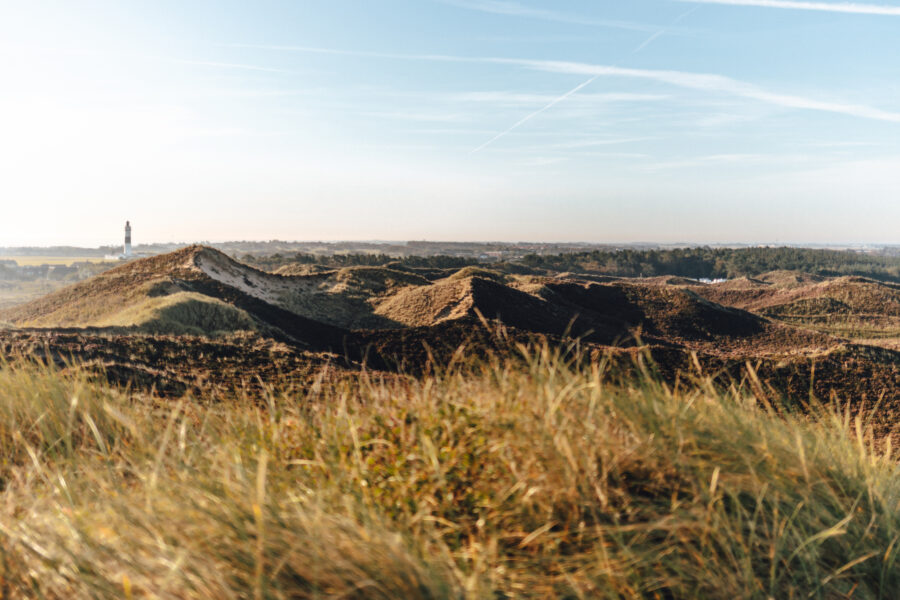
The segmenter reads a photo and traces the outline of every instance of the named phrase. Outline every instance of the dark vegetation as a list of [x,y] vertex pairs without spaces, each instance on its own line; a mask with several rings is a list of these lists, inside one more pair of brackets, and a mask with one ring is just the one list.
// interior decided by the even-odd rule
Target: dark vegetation
[[887,254],[865,254],[857,252],[783,247],[743,248],[739,249],[700,247],[668,250],[596,250],[588,252],[552,254],[528,254],[516,260],[499,263],[476,258],[443,255],[398,257],[381,253],[371,254],[359,253],[324,255],[304,253],[257,255],[248,254],[241,257],[242,261],[261,269],[273,271],[286,264],[303,264],[334,268],[353,266],[388,266],[392,268],[457,269],[469,266],[490,264],[499,270],[537,273],[550,271],[559,272],[588,273],[624,277],[678,276],[699,279],[727,279],[756,276],[771,271],[788,270],[829,277],[853,275],[884,281],[900,282],[900,257]]
[[482,264],[477,258],[458,257],[445,255],[433,256],[415,256],[397,257],[382,253],[372,254],[351,253],[346,254],[319,255],[306,253],[284,254],[277,253],[272,255],[258,256],[247,254],[241,257],[241,261],[260,269],[273,271],[282,266],[290,264],[316,265],[331,268],[341,268],[351,266],[383,266],[417,268],[457,269],[472,265]]
[[544,256],[532,254],[524,257],[521,263],[533,268],[558,271],[587,272],[626,277],[678,276],[695,278],[720,279],[754,276],[775,270],[793,270],[821,276],[864,276],[883,281],[900,282],[900,257],[864,254],[853,252],[780,247],[733,249],[704,247],[670,250],[636,250],[602,251]]

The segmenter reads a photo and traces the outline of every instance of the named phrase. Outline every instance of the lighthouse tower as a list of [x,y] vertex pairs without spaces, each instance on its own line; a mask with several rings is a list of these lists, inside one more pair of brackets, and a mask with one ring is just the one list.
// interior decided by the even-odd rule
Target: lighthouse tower
[[132,254],[131,229],[130,222],[126,221],[125,231],[124,252],[124,258],[131,258]]

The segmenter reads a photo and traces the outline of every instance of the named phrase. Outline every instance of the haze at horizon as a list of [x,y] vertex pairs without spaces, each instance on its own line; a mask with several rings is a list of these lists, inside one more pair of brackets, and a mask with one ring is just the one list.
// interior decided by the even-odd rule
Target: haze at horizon
[[448,0],[202,2],[87,2],[77,8],[61,0],[0,5],[0,198],[0,246],[117,243],[126,218],[136,226],[136,242],[256,239],[321,240],[376,239],[509,240],[612,242],[897,242],[900,219],[900,63],[900,3],[637,0],[633,2]]

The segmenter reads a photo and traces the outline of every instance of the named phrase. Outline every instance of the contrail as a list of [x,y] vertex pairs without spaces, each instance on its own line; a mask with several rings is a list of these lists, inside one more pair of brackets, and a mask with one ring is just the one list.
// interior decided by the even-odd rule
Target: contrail
[[[580,84],[536,111],[526,116],[507,129],[499,133],[495,136],[471,151],[470,154],[477,153],[518,128],[525,123],[548,110],[557,104],[565,100],[571,96],[592,83],[601,76],[598,74]],[[668,25],[655,32],[634,49],[630,54],[633,55],[638,53],[650,45],[658,38],[664,34],[672,27],[701,8],[697,6],[679,16]]]
[[528,121],[546,111],[567,98],[576,93],[600,77],[600,75],[596,75],[552,101],[548,104],[523,118],[506,130],[498,134],[470,152],[470,154],[474,154],[478,152],[516,129]]
[[[293,46],[284,46],[233,44],[234,47],[249,47],[262,49],[301,52],[330,54],[398,60],[476,64],[512,65],[550,73],[589,76],[590,79],[534,114],[538,114],[581,89],[599,77],[621,77],[653,81],[692,90],[720,93],[754,100],[781,107],[820,111],[900,124],[900,112],[892,112],[865,105],[846,104],[824,101],[774,92],[747,82],[716,74],[627,68],[613,66],[559,61],[535,60],[493,57],[469,57],[461,56],[400,54]],[[646,41],[631,52],[636,52],[647,45]],[[535,116],[531,115],[519,122],[517,126]],[[687,17],[687,13],[679,18]]]

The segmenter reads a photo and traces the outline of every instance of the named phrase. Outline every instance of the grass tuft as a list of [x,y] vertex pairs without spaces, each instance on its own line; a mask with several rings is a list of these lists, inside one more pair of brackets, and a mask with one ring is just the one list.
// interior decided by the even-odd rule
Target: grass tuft
[[750,394],[717,392],[707,380],[676,391],[647,376],[631,382],[611,379],[603,364],[564,359],[549,347],[522,349],[524,361],[489,360],[477,366],[451,366],[421,378],[384,378],[365,373],[288,392],[273,381],[265,405],[209,403],[198,397],[165,404],[98,385],[81,373],[26,366],[0,368],[0,447],[4,488],[0,495],[0,578],[3,597],[344,598],[891,598],[900,585],[900,473],[888,440],[876,445],[863,420],[822,406],[809,415],[775,415]]

